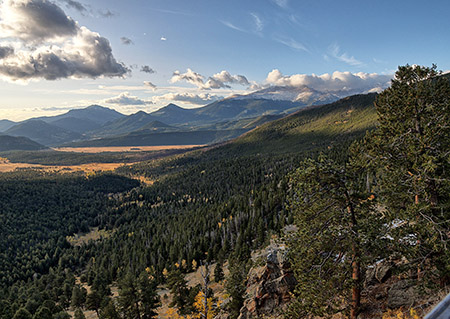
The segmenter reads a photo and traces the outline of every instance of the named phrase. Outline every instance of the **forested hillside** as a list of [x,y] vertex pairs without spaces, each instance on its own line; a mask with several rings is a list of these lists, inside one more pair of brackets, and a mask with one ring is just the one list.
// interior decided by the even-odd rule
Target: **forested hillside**
[[[211,316],[220,311],[230,318],[238,318],[245,298],[244,294],[248,270],[252,265],[251,252],[266,245],[271,238],[283,238],[285,226],[290,225],[291,237],[285,239],[289,247],[289,260],[298,284],[286,317],[307,318],[337,314],[355,319],[365,311],[363,278],[372,265],[387,260],[401,264],[395,271],[399,278],[428,290],[448,284],[448,229],[449,185],[448,181],[449,117],[450,84],[433,69],[407,66],[400,69],[392,88],[380,94],[357,95],[327,105],[311,107],[262,126],[229,143],[173,156],[121,167],[114,174],[76,175],[43,174],[32,170],[1,175],[0,187],[2,223],[0,318],[68,318],[70,312],[78,319],[89,309],[98,318],[153,318],[158,304],[157,287],[170,289],[171,318]],[[229,297],[224,307],[209,289],[206,267],[202,268],[203,285],[188,288],[184,276],[199,266],[216,264],[215,278],[224,277],[220,267],[227,262],[226,290]],[[142,185],[130,178],[144,175],[152,184]]]
[[[81,184],[68,177],[44,176],[33,177],[36,173],[28,171],[27,175],[34,183],[19,183],[14,186],[4,185],[13,193],[17,187],[24,188],[24,193],[31,193],[47,203],[39,205],[39,199],[34,206],[46,211],[45,205],[57,205],[52,209],[58,217],[58,203],[81,213],[60,226],[55,223],[53,232],[39,233],[42,238],[51,234],[56,238],[41,247],[33,242],[24,245],[33,247],[36,258],[26,255],[18,257],[25,266],[5,267],[5,271],[11,272],[3,286],[21,287],[20,298],[16,298],[17,290],[9,288],[5,294],[5,317],[25,306],[28,312],[35,313],[43,301],[50,299],[66,307],[75,283],[72,276],[84,274],[91,286],[98,275],[105,279],[105,285],[110,285],[129,273],[136,277],[148,267],[152,268],[158,281],[164,282],[163,269],[174,270],[174,265],[184,260],[187,265],[192,265],[192,261],[200,262],[229,259],[230,254],[245,262],[251,250],[262,246],[272,234],[278,234],[285,225],[292,222],[285,204],[287,187],[285,175],[293,169],[301,158],[316,154],[321,150],[332,152],[334,156],[342,156],[340,148],[327,150],[338,134],[342,141],[353,138],[352,127],[342,126],[343,130],[336,129],[337,135],[331,135],[319,145],[313,145],[305,149],[288,148],[282,143],[270,153],[264,153],[264,143],[259,143],[261,150],[255,153],[256,145],[251,148],[253,154],[244,155],[235,145],[241,140],[223,146],[193,152],[171,158],[152,161],[122,168],[117,173],[124,175],[144,175],[155,182],[151,187],[137,188],[126,194],[111,196],[109,200],[99,192],[96,198],[86,189],[92,181],[77,177]],[[109,238],[79,246],[71,247],[64,237],[97,226],[112,233]],[[60,280],[53,284],[58,287],[65,280],[68,292],[65,296],[36,294],[36,286],[48,281]],[[310,124],[320,119],[317,107],[275,124],[296,127],[300,117]],[[351,103],[341,107],[332,118],[344,115],[355,106]],[[24,231],[39,229],[47,230],[48,225],[30,223]],[[51,266],[52,273],[60,274],[66,278],[68,269],[73,275],[68,279],[58,279],[47,274]],[[58,190],[68,192],[69,199],[50,193]],[[81,188],[72,190],[65,186],[65,182]],[[365,108],[371,109],[373,99],[371,95]],[[19,217],[26,212],[10,208]],[[54,218],[43,214],[44,222],[50,221]],[[285,139],[290,138],[292,131],[285,131]],[[24,283],[33,277],[40,280]],[[17,242],[23,244],[21,237],[17,237]],[[28,306],[34,299],[34,307]],[[116,193],[121,189],[107,191]],[[84,199],[90,193],[89,200]]]

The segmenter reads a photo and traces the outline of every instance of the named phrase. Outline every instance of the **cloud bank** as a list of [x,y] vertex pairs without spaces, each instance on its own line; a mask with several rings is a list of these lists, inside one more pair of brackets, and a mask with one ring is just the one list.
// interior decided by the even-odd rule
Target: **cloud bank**
[[231,75],[229,72],[224,70],[209,77],[207,79],[202,75],[188,68],[186,72],[182,73],[179,71],[175,71],[170,81],[172,83],[180,82],[185,81],[196,86],[200,89],[204,90],[226,88],[231,88],[231,84],[250,85],[250,84],[246,77],[242,75]]
[[113,56],[111,46],[108,40],[97,33],[77,24],[71,17],[67,16],[63,10],[54,3],[46,0],[5,0],[0,5],[0,48],[0,76],[7,80],[14,81],[25,81],[37,79],[55,80],[65,78],[96,78],[101,76],[112,77],[122,77],[129,71],[123,63],[119,63]]
[[198,94],[190,93],[170,93],[159,96],[154,97],[154,102],[167,101],[176,101],[199,105],[204,105],[218,100],[223,99],[223,97],[214,95],[207,93]]
[[129,92],[124,92],[115,97],[114,97],[104,100],[104,102],[109,104],[124,105],[146,105],[153,104],[153,102],[148,100],[144,100],[139,98],[135,96],[131,96],[130,97]]
[[336,92],[340,91],[357,92],[361,93],[368,92],[378,92],[388,87],[392,78],[392,75],[382,75],[374,73],[366,73],[360,72],[356,73],[335,71],[331,74],[326,73],[321,75],[310,75],[304,74],[284,75],[277,69],[273,69],[268,75],[266,79],[267,84],[281,86],[305,86],[320,91]]

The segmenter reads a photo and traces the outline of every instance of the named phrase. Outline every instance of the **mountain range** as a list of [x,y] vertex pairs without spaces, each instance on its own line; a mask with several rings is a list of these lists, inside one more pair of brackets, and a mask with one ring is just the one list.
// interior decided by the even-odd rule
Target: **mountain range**
[[94,144],[101,145],[103,140],[105,145],[125,143],[136,145],[129,140],[134,138],[142,141],[142,145],[185,144],[209,144],[233,138],[257,126],[281,116],[286,115],[308,106],[329,103],[340,98],[336,95],[326,92],[321,92],[305,87],[283,87],[275,86],[244,95],[239,95],[217,101],[202,107],[191,109],[182,108],[174,104],[170,104],[156,111],[149,113],[142,111],[129,115],[122,114],[112,109],[96,105],[80,109],[74,109],[60,115],[35,118],[16,123],[11,121],[5,120],[0,121],[0,131],[7,135],[26,137],[40,144],[48,146],[55,146],[75,142],[79,145],[91,145],[90,140],[95,140]]

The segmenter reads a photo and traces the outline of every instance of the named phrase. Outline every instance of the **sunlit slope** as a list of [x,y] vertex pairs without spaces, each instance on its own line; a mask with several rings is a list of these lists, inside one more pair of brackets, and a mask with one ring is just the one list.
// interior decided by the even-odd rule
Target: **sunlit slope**
[[324,147],[329,148],[340,143],[352,140],[363,135],[366,131],[375,127],[376,121],[376,112],[374,106],[376,94],[367,94],[365,95],[354,95],[326,105],[311,107],[304,109],[284,118],[265,124],[251,131],[230,143],[225,148],[229,151],[248,155],[260,153],[271,153],[275,154],[307,151]]

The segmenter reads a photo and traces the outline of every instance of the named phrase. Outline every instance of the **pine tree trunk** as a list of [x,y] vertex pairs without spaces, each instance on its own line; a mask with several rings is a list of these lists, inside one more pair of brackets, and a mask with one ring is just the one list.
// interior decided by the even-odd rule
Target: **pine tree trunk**
[[350,316],[351,319],[357,319],[360,310],[361,296],[360,283],[361,279],[360,266],[360,255],[357,244],[357,223],[354,211],[351,203],[348,203],[347,210],[351,217],[351,227],[354,232],[354,237],[352,241],[352,277],[353,281],[352,294],[352,299],[351,303]]

